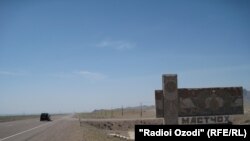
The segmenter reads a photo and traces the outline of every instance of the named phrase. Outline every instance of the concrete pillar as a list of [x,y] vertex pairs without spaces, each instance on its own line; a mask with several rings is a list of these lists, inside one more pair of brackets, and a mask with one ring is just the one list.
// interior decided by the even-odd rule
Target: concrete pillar
[[178,123],[178,93],[177,78],[177,74],[165,74],[162,76],[163,86],[164,104],[164,121],[166,125],[177,125]]
[[156,115],[157,118],[163,118],[164,116],[164,100],[163,91],[161,90],[155,90],[155,101]]

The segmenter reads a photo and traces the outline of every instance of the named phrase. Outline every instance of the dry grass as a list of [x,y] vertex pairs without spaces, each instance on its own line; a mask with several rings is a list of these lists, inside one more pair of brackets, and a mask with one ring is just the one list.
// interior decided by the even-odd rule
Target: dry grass
[[99,129],[109,130],[113,131],[116,130],[123,131],[134,130],[134,126],[137,125],[159,125],[163,124],[163,119],[120,119],[114,120],[110,119],[108,120],[85,120],[81,121],[81,124],[88,124],[95,127]]
[[87,125],[89,124],[82,123],[81,125],[83,136],[83,138],[81,138],[85,141],[124,141],[124,139],[113,137],[108,135],[108,132],[104,130],[99,129],[93,126]]
[[[99,110],[89,113],[80,113],[76,116],[80,117],[81,121],[80,123],[82,128],[83,128],[83,133],[85,137],[86,134],[87,139],[85,140],[91,140],[95,141],[104,140],[102,141],[111,140],[109,141],[123,140],[123,139],[112,137],[107,134],[112,133],[114,133],[125,136],[128,136],[128,131],[133,131],[134,129],[134,125],[141,125],[145,124],[149,125],[152,124],[154,125],[159,124],[163,124],[163,119],[160,118],[156,119],[155,116],[155,108],[153,107],[149,107],[151,108],[146,108],[142,110],[142,117],[141,114],[141,110],[139,109],[124,109],[122,114],[122,109],[106,110]],[[250,103],[244,103],[244,115],[231,115],[230,117],[233,124],[250,124]]]
[[250,121],[250,113],[247,113],[243,115],[232,115],[231,117],[231,121],[234,122],[232,123],[236,125],[243,124],[247,124],[248,123],[249,125]]
[[104,110],[100,110],[89,113],[79,113],[78,116],[83,119],[102,119],[119,118],[124,119],[141,118],[155,118],[155,108],[153,107],[148,107],[150,108],[145,108],[141,110],[141,109],[122,109]]
[[[81,127],[86,130],[89,130],[87,131],[83,131],[84,135],[83,136],[86,134],[87,137],[92,140],[92,138],[95,138],[95,140],[105,140],[103,139],[110,140],[114,139],[117,140],[118,138],[116,137],[112,137],[107,134],[114,134],[128,138],[130,138],[131,139],[129,135],[129,132],[133,132],[134,130],[135,125],[151,125],[149,124],[155,125],[159,125],[163,124],[163,120],[161,119],[98,119],[94,120],[88,119],[90,120],[85,119],[80,122]],[[119,138],[119,139],[120,140],[124,140],[123,138]],[[87,132],[89,131],[90,133]]]
[[0,116],[0,122],[6,122],[11,121],[22,120],[34,118],[38,118],[40,116],[38,115],[17,115],[13,116]]
[[233,123],[234,124],[250,124],[250,102],[245,102],[244,105],[244,115],[233,115],[231,116],[231,120]]
[[[118,140],[123,140],[125,139],[110,136],[107,134],[113,133],[124,136],[128,137],[128,131],[133,131],[134,129],[134,125],[137,124],[162,124],[162,120],[160,119],[148,119],[151,118],[155,118],[155,108],[153,107],[144,107],[142,110],[139,108],[132,109],[128,108],[121,110],[123,109],[103,110],[97,110],[93,112],[89,113],[80,113],[76,116],[81,119],[81,127],[83,127],[83,130],[86,130],[86,137],[87,135],[90,140],[97,140],[95,141],[102,140],[109,140],[113,141]],[[89,132],[94,132],[92,133],[87,133]]]

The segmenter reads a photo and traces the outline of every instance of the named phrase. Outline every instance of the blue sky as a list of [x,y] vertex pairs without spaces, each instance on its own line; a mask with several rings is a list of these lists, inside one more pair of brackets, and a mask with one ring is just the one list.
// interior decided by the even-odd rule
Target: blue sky
[[161,79],[162,74],[173,73],[178,74],[178,87],[207,87],[230,86],[242,86],[250,91],[250,14],[250,2],[246,0],[160,0],[156,1],[152,0],[86,0],[82,1],[66,0],[46,0],[42,1],[34,0],[0,0],[0,114],[10,114],[50,112],[78,112],[104,108],[115,108],[123,106],[136,106],[142,103],[148,105],[154,105],[154,90],[162,88]]

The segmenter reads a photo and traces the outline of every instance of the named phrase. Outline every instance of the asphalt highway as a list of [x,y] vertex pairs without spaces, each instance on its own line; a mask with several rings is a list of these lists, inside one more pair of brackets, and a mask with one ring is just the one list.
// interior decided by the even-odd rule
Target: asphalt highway
[[72,141],[81,141],[82,139],[82,131],[79,124],[79,121],[71,115],[66,115],[68,116],[52,116],[52,121],[41,121],[38,119],[31,119],[0,123],[0,141]]

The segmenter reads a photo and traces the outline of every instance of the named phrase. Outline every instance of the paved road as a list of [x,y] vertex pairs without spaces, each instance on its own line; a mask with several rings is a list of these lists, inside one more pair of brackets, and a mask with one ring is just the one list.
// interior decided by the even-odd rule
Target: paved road
[[80,127],[78,119],[72,118],[72,114],[67,116],[52,117],[53,121],[49,122],[44,121],[42,122],[38,120],[40,119],[32,119],[16,121],[0,123],[0,141],[72,141],[81,141],[82,139],[82,131]]

